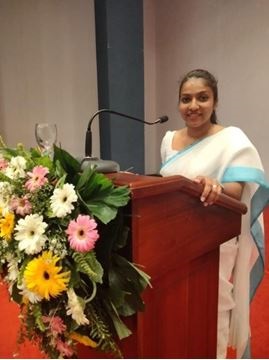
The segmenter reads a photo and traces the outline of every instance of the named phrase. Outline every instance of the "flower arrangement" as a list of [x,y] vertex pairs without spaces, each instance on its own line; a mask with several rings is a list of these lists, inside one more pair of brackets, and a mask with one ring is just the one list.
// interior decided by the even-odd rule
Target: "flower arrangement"
[[123,208],[129,201],[130,196],[128,187],[117,187],[104,175],[89,167],[81,171],[79,162],[63,149],[55,146],[53,158],[42,154],[39,149],[26,149],[20,144],[14,149],[8,148],[1,139],[0,148],[0,275],[8,287],[11,300],[19,303],[21,323],[19,342],[23,342],[27,338],[38,343],[41,350],[50,358],[72,358],[77,356],[77,342],[111,354],[117,357],[122,357],[118,344],[120,339],[129,336],[131,332],[122,320],[122,316],[128,316],[143,310],[144,304],[140,295],[149,283],[149,277],[125,256],[119,255],[125,248],[128,238],[128,233]]

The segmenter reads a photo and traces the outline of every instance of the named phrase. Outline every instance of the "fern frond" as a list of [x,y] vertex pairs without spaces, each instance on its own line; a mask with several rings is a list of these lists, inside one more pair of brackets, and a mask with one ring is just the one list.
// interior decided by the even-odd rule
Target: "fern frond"
[[76,262],[78,271],[79,271],[87,275],[93,282],[98,283],[102,283],[103,273],[103,269],[101,265],[96,258],[95,253],[91,251],[92,252],[84,253],[79,253],[77,252],[73,253],[73,258]]
[[35,319],[35,323],[40,331],[43,332],[46,330],[45,326],[42,320],[42,316],[41,305],[39,304],[34,304],[33,307],[33,315]]
[[101,351],[112,354],[117,358],[123,358],[123,356],[111,333],[109,326],[104,320],[103,316],[99,313],[97,313],[97,308],[90,304],[87,308],[87,316],[90,320],[91,327],[89,336],[97,342],[98,342],[98,347]]

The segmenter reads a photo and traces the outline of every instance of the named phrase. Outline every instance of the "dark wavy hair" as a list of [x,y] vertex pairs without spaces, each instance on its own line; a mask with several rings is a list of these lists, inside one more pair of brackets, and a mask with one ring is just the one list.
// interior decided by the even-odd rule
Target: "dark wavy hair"
[[[213,93],[214,101],[215,105],[218,101],[218,92],[217,81],[215,77],[209,72],[207,70],[199,69],[194,69],[196,70],[192,70],[185,75],[181,81],[179,87],[179,97],[180,97],[183,85],[191,78],[199,78],[203,79],[206,85],[206,86],[210,87]],[[211,115],[210,119],[211,123],[216,124],[217,122],[217,118],[215,110],[214,110]]]

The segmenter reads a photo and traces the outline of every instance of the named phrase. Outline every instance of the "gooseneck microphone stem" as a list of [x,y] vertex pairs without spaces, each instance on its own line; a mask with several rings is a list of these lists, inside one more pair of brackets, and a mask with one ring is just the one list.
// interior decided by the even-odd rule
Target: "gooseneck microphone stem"
[[148,125],[153,125],[161,121],[158,118],[156,121],[152,122],[148,122],[132,116],[128,115],[115,111],[107,109],[101,109],[94,114],[89,121],[88,127],[88,131],[89,129],[90,131],[92,122],[96,116],[102,113],[108,113],[118,115],[122,117],[128,118]]
[[92,158],[92,137],[91,126],[93,121],[96,116],[102,113],[108,113],[116,115],[134,120],[144,124],[151,125],[157,124],[158,123],[162,123],[166,122],[168,119],[167,115],[159,117],[156,121],[152,122],[148,122],[138,118],[122,113],[113,110],[107,109],[99,109],[90,119],[88,125],[86,134],[85,151],[85,156],[88,158]]

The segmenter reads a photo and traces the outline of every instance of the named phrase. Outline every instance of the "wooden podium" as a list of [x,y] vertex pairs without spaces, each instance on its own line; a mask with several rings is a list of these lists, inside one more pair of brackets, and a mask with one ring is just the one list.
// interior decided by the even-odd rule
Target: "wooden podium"
[[145,312],[131,318],[133,335],[122,341],[122,350],[125,358],[216,358],[216,345],[218,286],[219,250],[220,244],[240,234],[241,222],[241,217],[247,210],[245,205],[225,195],[221,195],[216,205],[204,207],[199,198],[201,193],[201,186],[181,176],[176,176],[164,178],[151,176],[143,176],[127,173],[115,173],[107,175],[118,185],[129,185],[132,194],[130,206],[131,215],[132,261],[137,264],[143,265],[145,271],[151,276],[153,288],[145,291],[144,298],[146,306]]

